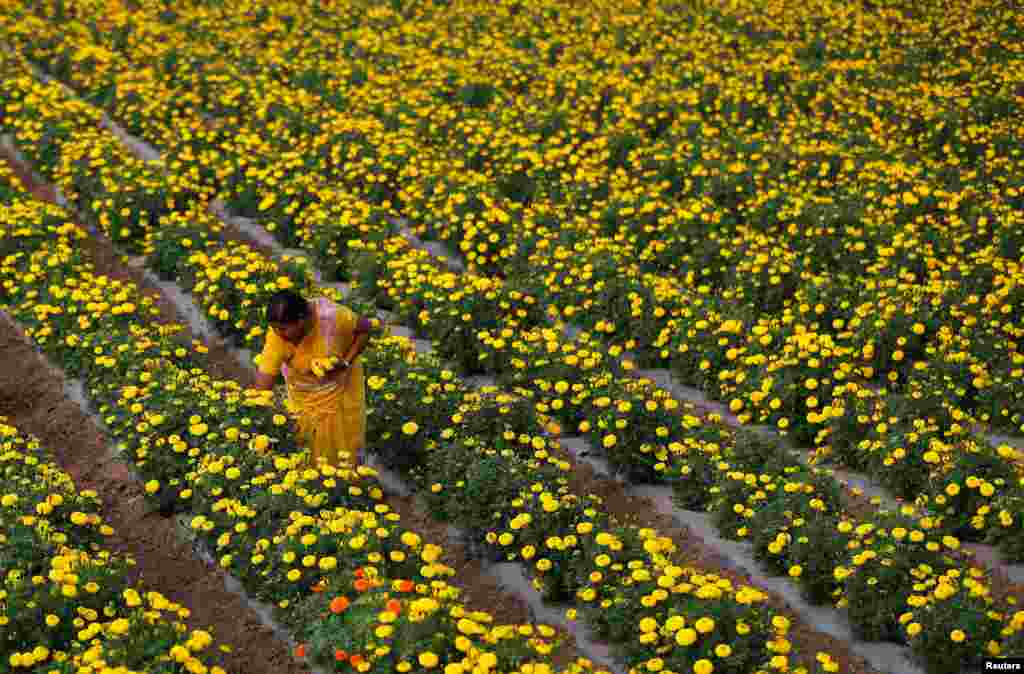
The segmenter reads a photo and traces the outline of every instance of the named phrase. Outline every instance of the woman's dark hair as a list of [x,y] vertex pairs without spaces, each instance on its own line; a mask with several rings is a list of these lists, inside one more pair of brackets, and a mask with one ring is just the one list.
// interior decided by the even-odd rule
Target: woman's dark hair
[[266,311],[267,322],[277,324],[288,324],[305,319],[309,314],[309,306],[307,300],[297,293],[290,290],[282,290],[275,293],[269,301]]

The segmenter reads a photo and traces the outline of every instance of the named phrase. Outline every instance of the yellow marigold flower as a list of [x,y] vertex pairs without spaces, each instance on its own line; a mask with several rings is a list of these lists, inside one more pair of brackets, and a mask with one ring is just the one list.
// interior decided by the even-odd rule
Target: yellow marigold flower
[[696,630],[689,628],[680,629],[676,634],[676,641],[681,646],[689,646],[696,642],[698,636]]
[[695,627],[698,632],[702,634],[707,634],[714,630],[715,626],[715,622],[712,618],[706,617],[702,617],[695,622]]
[[673,615],[666,620],[665,625],[665,629],[670,632],[674,633],[681,629],[685,626],[685,619],[681,616],[677,615]]

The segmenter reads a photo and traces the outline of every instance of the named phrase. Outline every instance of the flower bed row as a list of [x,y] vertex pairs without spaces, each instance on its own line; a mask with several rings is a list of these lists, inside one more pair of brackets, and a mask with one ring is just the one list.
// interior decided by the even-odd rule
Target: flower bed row
[[[810,499],[808,500],[812,500],[814,499]],[[172,238],[173,238],[173,237],[172,236]]]
[[[454,672],[479,666],[525,672],[552,671],[547,655],[554,647],[554,631],[545,626],[494,626],[489,615],[462,607],[456,590],[443,580],[453,572],[441,562],[442,549],[399,527],[370,471],[298,470],[301,455],[280,428],[288,420],[270,410],[268,398],[249,395],[232,382],[214,382],[201,370],[202,356],[172,339],[178,328],[137,322],[136,315],[152,303],[133,286],[93,275],[72,242],[85,233],[74,226],[56,228],[51,215],[3,229],[22,246],[3,261],[4,308],[25,326],[27,334],[71,375],[80,377],[123,452],[133,460],[156,507],[166,505],[161,495],[169,491],[195,514],[190,526],[219,554],[219,563],[240,578],[250,592],[275,604],[313,658],[340,671],[390,671],[440,667]],[[589,671],[585,661],[558,671]]]
[[135,587],[128,579],[133,560],[108,551],[103,540],[114,532],[102,519],[100,502],[95,491],[79,489],[35,437],[23,433],[0,417],[0,474],[4,479],[0,497],[0,572],[3,578],[0,594],[0,652],[4,653],[1,672],[44,671],[64,674],[107,671],[172,673],[201,672],[224,674],[211,634],[204,630],[190,630],[183,622],[190,612],[158,593]]

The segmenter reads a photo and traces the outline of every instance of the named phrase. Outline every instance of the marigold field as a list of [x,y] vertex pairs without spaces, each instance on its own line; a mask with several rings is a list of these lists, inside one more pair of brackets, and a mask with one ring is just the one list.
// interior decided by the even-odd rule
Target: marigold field
[[[563,657],[564,633],[542,623],[499,624],[487,610],[464,601],[442,543],[406,529],[372,469],[305,468],[283,400],[213,376],[206,347],[153,318],[159,312],[136,285],[99,274],[84,239],[101,239],[188,295],[220,336],[238,349],[263,347],[265,300],[280,287],[332,296],[365,316],[383,310],[435,346],[425,355],[379,320],[367,353],[368,451],[407,481],[433,519],[464,529],[481,559],[518,564],[538,592],[605,643],[629,671],[683,674],[866,671],[811,639],[796,612],[714,564],[700,562],[642,512],[622,514],[580,477],[560,438],[582,438],[626,483],[668,486],[678,507],[708,513],[722,538],[749,542],[757,563],[847,618],[858,640],[901,643],[927,674],[966,672],[986,656],[1024,656],[1024,591],[965,553],[973,545],[995,550],[1004,564],[1024,560],[1024,405],[1024,13],[1011,2],[856,0],[852,2],[448,0],[215,1],[3,0],[0,4],[0,126],[11,167],[20,161],[64,195],[64,207],[45,202],[0,162],[0,306],[68,377],[80,378],[117,451],[142,480],[151,506],[174,511],[248,594],[274,606],[303,658],[328,672],[581,673],[605,669],[587,657]],[[131,580],[132,560],[110,551],[97,495],[77,489],[49,448],[0,417],[0,673],[224,672],[210,631],[185,627],[189,611]],[[899,501],[895,509],[846,487],[821,466],[863,472]],[[225,213],[253,221],[289,252],[282,257],[239,241]],[[659,369],[719,406],[693,404],[646,376]],[[447,244],[461,268],[415,244],[416,238]],[[121,129],[161,153],[150,162],[134,152]]]

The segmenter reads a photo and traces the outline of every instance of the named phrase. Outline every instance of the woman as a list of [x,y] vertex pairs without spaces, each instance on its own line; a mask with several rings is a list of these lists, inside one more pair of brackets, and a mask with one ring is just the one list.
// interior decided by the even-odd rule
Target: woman
[[[350,468],[360,461],[365,441],[366,415],[363,367],[356,360],[367,344],[371,323],[367,318],[356,315],[349,309],[322,297],[314,303],[291,291],[283,290],[274,294],[267,307],[267,320],[271,327],[258,362],[255,389],[271,390],[280,371],[285,377],[290,405],[297,418],[300,434],[310,453],[311,464],[316,465],[322,459],[336,467],[346,463]],[[322,359],[332,355],[341,357],[338,364],[318,378],[312,368],[314,359]]]

